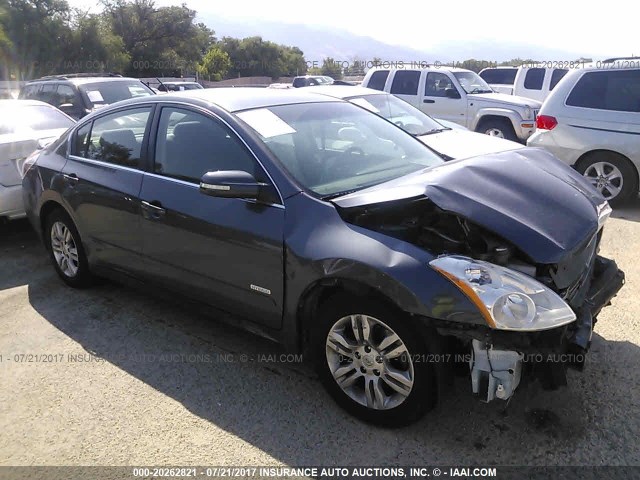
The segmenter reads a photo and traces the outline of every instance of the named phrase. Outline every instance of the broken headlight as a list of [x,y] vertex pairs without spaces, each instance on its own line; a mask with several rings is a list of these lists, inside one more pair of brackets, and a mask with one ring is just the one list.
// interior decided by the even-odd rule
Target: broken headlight
[[431,261],[430,266],[454,283],[479,309],[490,327],[503,330],[535,331],[553,328],[573,322],[576,318],[574,312],[557,294],[536,280],[522,273],[486,262],[462,256],[445,256]]

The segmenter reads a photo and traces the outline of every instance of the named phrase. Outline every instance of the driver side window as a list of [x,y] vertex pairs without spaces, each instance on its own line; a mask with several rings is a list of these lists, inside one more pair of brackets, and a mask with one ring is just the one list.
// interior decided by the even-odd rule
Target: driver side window
[[202,176],[208,172],[222,170],[240,170],[256,175],[256,161],[230,129],[212,118],[190,110],[164,107],[161,112],[155,150],[154,173],[191,182],[199,183]]
[[426,79],[425,96],[434,97],[446,97],[446,88],[455,88],[452,84],[451,79],[445,74],[437,72],[429,72]]

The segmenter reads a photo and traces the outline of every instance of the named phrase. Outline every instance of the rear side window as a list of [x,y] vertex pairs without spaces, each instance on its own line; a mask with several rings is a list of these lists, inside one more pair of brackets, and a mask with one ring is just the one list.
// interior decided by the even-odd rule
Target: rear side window
[[367,87],[373,89],[384,91],[385,84],[389,74],[389,70],[378,70],[373,73],[370,78]]
[[567,99],[566,104],[570,106],[616,111],[633,112],[640,112],[640,70],[623,70],[621,71],[602,71],[585,73],[576,84]]
[[94,120],[86,153],[88,158],[114,164],[135,168],[139,167],[140,163],[142,143],[150,116],[151,107],[143,107],[117,112]]
[[551,77],[549,91],[553,90],[559,81],[568,73],[568,69],[554,69],[554,70]]
[[535,90],[541,90],[543,84],[545,73],[545,68],[530,68],[527,72],[525,77],[524,84],[524,89]]
[[398,70],[395,74],[391,88],[390,93],[394,94],[411,95],[417,95],[420,76],[420,71],[410,71]]
[[19,97],[25,99],[37,99],[37,93],[40,86],[41,85],[37,84],[35,85],[26,85],[22,90]]
[[518,69],[512,68],[509,69],[491,69],[485,70],[480,73],[480,77],[484,79],[487,83],[491,84],[506,85],[513,85],[515,81],[515,77]]

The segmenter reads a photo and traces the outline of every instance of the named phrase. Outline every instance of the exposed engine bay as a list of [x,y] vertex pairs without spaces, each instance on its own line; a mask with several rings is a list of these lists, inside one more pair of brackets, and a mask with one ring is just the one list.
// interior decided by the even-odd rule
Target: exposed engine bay
[[522,255],[508,242],[484,228],[456,214],[442,210],[425,197],[415,199],[398,201],[343,210],[343,218],[350,223],[394,237],[428,250],[435,255],[444,254],[461,254],[500,265],[507,266],[532,276],[536,276],[536,267],[521,259]]

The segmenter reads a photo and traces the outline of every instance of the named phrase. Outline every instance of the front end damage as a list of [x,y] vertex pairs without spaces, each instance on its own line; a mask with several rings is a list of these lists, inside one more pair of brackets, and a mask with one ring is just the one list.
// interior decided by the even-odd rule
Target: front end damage
[[[598,255],[603,223],[610,212],[605,202],[605,208],[593,209],[597,225],[576,248],[557,249],[547,258],[537,254],[538,250],[522,244],[518,245],[496,232],[497,228],[491,230],[458,213],[442,209],[427,197],[421,197],[341,208],[341,214],[347,222],[406,241],[432,253],[436,259],[431,266],[449,279],[485,312],[483,322],[460,322],[453,311],[448,317],[424,319],[445,339],[468,359],[473,391],[486,402],[496,399],[509,400],[522,380],[540,380],[544,388],[552,389],[565,384],[567,367],[582,369],[590,346],[593,329],[602,308],[607,306],[624,284],[624,274],[613,261]],[[512,282],[515,286],[525,284],[517,293],[487,300],[483,282],[496,282],[494,269],[504,276],[496,281],[502,286]],[[468,267],[459,275],[432,265],[441,259],[457,259],[477,266]],[[503,316],[526,308],[530,299],[542,295],[531,311],[522,313],[521,323]],[[549,241],[562,245],[559,240],[548,235]],[[455,279],[468,275],[465,283]],[[473,270],[487,266],[487,270]],[[477,295],[478,290],[486,296]]]

